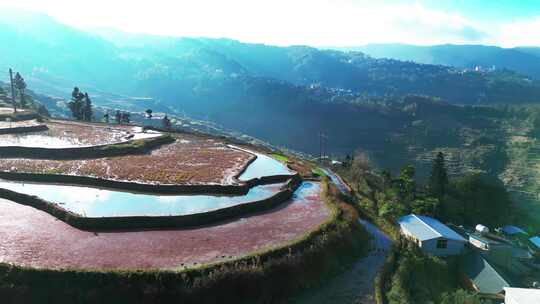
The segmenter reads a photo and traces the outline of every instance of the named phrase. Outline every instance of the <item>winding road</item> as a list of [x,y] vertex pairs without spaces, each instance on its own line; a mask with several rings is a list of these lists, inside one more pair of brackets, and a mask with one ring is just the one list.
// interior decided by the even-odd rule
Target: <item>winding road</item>
[[[375,304],[374,293],[374,282],[379,270],[383,266],[392,244],[391,239],[374,225],[367,221],[363,220],[359,220],[371,237],[368,255],[360,259],[350,266],[350,268],[325,282],[320,286],[315,287],[305,290],[299,295],[289,301],[292,303],[305,304],[303,303],[318,304],[336,303],[343,304]],[[343,194],[350,195],[349,188],[340,177],[328,169],[322,169],[336,185]]]

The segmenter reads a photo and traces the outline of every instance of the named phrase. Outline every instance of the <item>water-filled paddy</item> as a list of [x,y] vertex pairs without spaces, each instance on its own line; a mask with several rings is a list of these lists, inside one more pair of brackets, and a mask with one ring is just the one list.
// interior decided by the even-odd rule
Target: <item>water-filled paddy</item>
[[16,146],[34,148],[47,148],[54,149],[84,147],[125,142],[129,140],[150,138],[160,136],[161,133],[154,131],[145,131],[144,133],[140,127],[120,126],[104,126],[84,125],[76,122],[62,121],[46,122],[48,130],[39,132],[0,135],[0,146]]
[[232,196],[202,195],[156,195],[118,191],[78,186],[47,184],[40,184],[6,181],[0,180],[0,187],[17,192],[37,196],[47,201],[56,203],[63,208],[80,215],[88,217],[140,216],[162,216],[195,214],[265,199],[270,197],[278,192],[284,183],[257,186],[252,188],[246,195]]
[[258,157],[246,168],[239,178],[240,181],[247,181],[252,179],[259,178],[266,176],[283,175],[292,175],[295,173],[288,169],[286,165],[264,154],[259,153],[249,150],[240,148],[235,146],[231,146],[232,148],[254,154]]
[[179,229],[95,232],[80,230],[69,225],[44,212],[6,200],[0,199],[0,256],[0,262],[21,266],[44,268],[110,269],[135,269],[176,268],[182,265],[190,267],[207,263],[223,261],[222,257],[239,257],[261,249],[280,245],[296,240],[316,228],[328,219],[331,213],[319,196],[319,183],[307,183],[297,190],[295,197],[284,204],[268,212],[261,213],[224,223],[187,229]]

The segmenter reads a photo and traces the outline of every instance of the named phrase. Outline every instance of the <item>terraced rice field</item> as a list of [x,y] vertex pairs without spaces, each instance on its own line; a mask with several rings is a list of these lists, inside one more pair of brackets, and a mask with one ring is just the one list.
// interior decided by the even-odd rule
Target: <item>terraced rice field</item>
[[86,176],[119,181],[124,181],[153,184],[205,184],[228,185],[237,183],[235,178],[255,155],[229,147],[222,142],[215,140],[188,134],[176,134],[175,142],[156,149],[149,154],[82,160],[51,160],[29,159],[3,159],[0,163],[0,171],[48,174],[56,174],[82,176]]
[[[272,210],[249,215],[242,218],[231,216],[228,221],[207,226],[179,229],[91,231],[80,230],[43,211],[4,199],[0,199],[0,263],[40,268],[109,269],[131,270],[146,269],[176,269],[229,260],[271,247],[286,245],[304,236],[328,220],[332,212],[322,200],[319,182],[303,182],[291,198]],[[239,185],[248,180],[269,176],[280,177],[275,183],[253,186],[246,194],[226,195],[201,194],[193,195],[160,195],[156,193],[134,193],[111,189],[100,189],[77,185],[64,185],[0,181],[0,188],[36,196],[83,216],[91,217],[188,215],[268,199],[283,190],[284,180],[295,173],[284,164],[262,153],[228,145],[225,140],[185,133],[173,133],[174,142],[157,147],[147,153],[89,159],[68,160],[4,158],[0,161],[0,172],[90,177],[121,182],[156,185]],[[0,146],[14,146],[52,148],[56,149],[114,144],[136,139],[144,139],[163,135],[159,132],[144,132],[140,127],[96,124],[53,120],[45,122],[49,131],[4,135],[0,135]],[[20,123],[31,125],[36,122],[27,121]],[[86,180],[72,179],[82,183]]]
[[187,215],[206,212],[267,199],[278,193],[286,183],[280,183],[256,186],[251,188],[247,194],[240,195],[213,195],[207,194],[191,195],[187,194],[171,195],[163,195],[136,193],[100,189],[96,188],[79,186],[29,183],[21,182],[9,182],[0,180],[0,188],[35,196],[54,204],[61,208],[84,217],[110,217],[133,216],[170,216]]
[[46,123],[48,130],[39,132],[18,134],[8,134],[0,135],[0,146],[17,146],[30,147],[53,148],[63,148],[84,147],[111,144],[125,142],[131,139],[137,139],[160,136],[159,132],[142,132],[141,127],[125,126],[117,125],[111,126],[95,124],[85,124],[77,122],[52,120]]
[[143,231],[91,232],[78,230],[41,211],[6,200],[0,200],[0,262],[39,268],[114,269],[177,269],[226,260],[270,247],[286,244],[304,235],[309,231],[315,229],[329,218],[330,212],[322,201],[320,195],[320,187],[318,183],[306,182],[296,192],[292,199],[280,207],[266,212],[212,226],[189,229]]

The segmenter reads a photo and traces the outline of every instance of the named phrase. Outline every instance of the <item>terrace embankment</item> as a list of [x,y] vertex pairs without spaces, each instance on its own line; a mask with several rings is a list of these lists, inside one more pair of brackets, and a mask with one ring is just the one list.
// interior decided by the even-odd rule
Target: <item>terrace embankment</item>
[[[160,146],[149,153],[89,159],[63,160],[16,158],[4,158],[0,163],[1,179],[26,180],[40,182],[54,182],[82,184],[131,190],[146,191],[161,193],[190,193],[245,193],[249,189],[238,189],[239,184],[235,177],[255,158],[249,153],[227,147],[223,142],[187,134],[173,134],[174,142]],[[234,186],[216,192],[215,186]]]
[[0,203],[0,236],[0,261],[39,268],[123,269],[173,268],[190,265],[215,262],[232,257],[236,257],[295,239],[325,222],[331,213],[320,198],[319,185],[315,183],[308,183],[298,190],[296,196],[282,206],[263,213],[236,219],[219,225],[189,229],[184,229],[149,231],[103,231],[98,233],[82,231],[57,220],[48,214],[35,209],[5,200]]
[[[271,209],[289,200],[301,183],[301,179],[296,175],[286,183],[266,185],[265,194],[260,197],[256,194],[234,197],[217,197],[211,196],[195,197],[191,196],[173,197],[157,197],[145,195],[141,198],[147,202],[140,202],[136,194],[129,194],[123,199],[117,196],[116,200],[128,200],[124,201],[115,201],[114,192],[106,195],[104,205],[99,203],[99,199],[80,202],[73,195],[67,196],[78,202],[64,201],[48,201],[38,196],[45,196],[58,197],[58,195],[50,195],[51,192],[74,191],[80,193],[88,193],[85,188],[69,188],[65,186],[47,185],[36,185],[33,193],[31,189],[32,185],[28,185],[4,183],[0,186],[0,197],[6,199],[44,211],[72,226],[80,229],[93,231],[104,230],[167,228],[188,227],[206,225]],[[162,204],[171,207],[165,209],[166,214],[161,211],[152,209],[162,209]],[[175,208],[176,205],[187,205],[187,212],[181,208]],[[200,204],[203,209],[198,209],[196,205],[189,208],[189,204]],[[14,187],[15,192],[4,188]],[[180,200],[178,204],[173,203],[175,199]],[[260,192],[255,187],[253,192]],[[113,196],[110,201],[106,197]],[[89,212],[96,214],[87,216]],[[178,211],[181,215],[173,214]],[[15,191],[28,192],[21,193]]]
[[40,115],[33,111],[28,110],[24,109],[18,109],[16,113],[13,110],[13,108],[7,107],[0,107],[0,121],[4,121],[8,120],[15,121],[26,121],[34,119],[37,119]]
[[164,144],[174,141],[172,137],[155,131],[145,132],[139,127],[117,125],[113,126],[100,124],[93,124],[65,121],[47,120],[44,125],[48,128],[44,131],[16,134],[3,134],[0,138],[0,157],[6,158],[13,157],[19,157],[39,159],[83,159],[113,156],[145,153]]
[[31,120],[13,121],[0,121],[0,135],[5,134],[18,134],[23,133],[36,132],[47,131],[48,127],[45,124],[41,123],[36,119]]
[[0,178],[8,180],[27,181],[41,183],[58,183],[90,186],[141,192],[148,192],[162,194],[246,194],[252,187],[263,184],[284,182],[296,174],[285,165],[264,154],[228,145],[225,141],[187,133],[173,133],[169,135],[174,142],[159,146],[148,153],[88,159],[62,159],[4,158],[0,164]]
[[273,302],[308,284],[318,280],[320,273],[333,269],[349,254],[360,249],[367,240],[361,236],[354,208],[338,201],[324,182],[322,194],[318,183],[310,183],[300,189],[288,204],[266,212],[214,226],[175,230],[111,232],[90,233],[76,229],[36,209],[8,201],[0,202],[0,261],[7,264],[0,264],[0,294],[3,299],[38,303],[45,298],[56,303],[125,303],[170,303],[174,302],[191,303],[243,302]]

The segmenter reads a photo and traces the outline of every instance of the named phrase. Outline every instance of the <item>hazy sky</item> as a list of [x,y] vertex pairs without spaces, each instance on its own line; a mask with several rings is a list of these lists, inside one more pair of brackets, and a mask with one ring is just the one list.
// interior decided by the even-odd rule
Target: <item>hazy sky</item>
[[464,43],[498,45],[508,47],[519,45],[540,45],[540,0],[426,0],[422,1],[390,0],[226,0],[167,1],[163,0],[125,1],[103,0],[0,0],[0,7],[15,7],[44,12],[64,23],[82,28],[107,27],[132,32],[178,36],[226,37],[248,42],[259,42],[279,45],[302,44],[317,46],[347,46],[381,42],[397,42],[417,44]]

